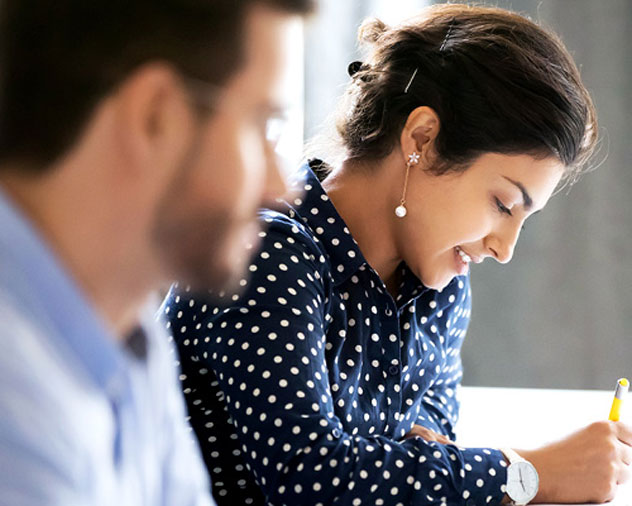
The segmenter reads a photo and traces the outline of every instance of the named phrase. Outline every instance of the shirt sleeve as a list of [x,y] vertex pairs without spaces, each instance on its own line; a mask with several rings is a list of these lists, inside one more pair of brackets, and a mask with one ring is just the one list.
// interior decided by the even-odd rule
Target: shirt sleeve
[[[174,334],[194,356],[200,367],[214,370],[240,441],[245,459],[269,503],[276,505],[359,504],[457,504],[469,499],[477,504],[500,503],[506,477],[501,452],[488,449],[467,449],[416,439],[397,441],[381,435],[358,435],[335,415],[325,354],[330,282],[325,260],[314,239],[296,225],[274,222],[268,231],[261,251],[250,267],[251,279],[241,281],[246,291],[241,294],[223,294],[231,306],[212,311],[192,328],[173,322]],[[190,296],[181,293],[175,296],[170,312],[181,315],[196,301]]]
[[458,420],[460,406],[458,396],[462,378],[461,348],[468,327],[471,311],[471,296],[469,276],[456,278],[453,282],[458,288],[455,293],[437,294],[436,299],[441,317],[434,319],[432,323],[436,328],[437,333],[445,340],[445,345],[441,349],[445,357],[445,362],[440,372],[430,388],[424,394],[422,400],[423,411],[420,415],[419,424],[433,429],[438,428],[439,432],[447,436],[452,440],[456,440],[455,428]]

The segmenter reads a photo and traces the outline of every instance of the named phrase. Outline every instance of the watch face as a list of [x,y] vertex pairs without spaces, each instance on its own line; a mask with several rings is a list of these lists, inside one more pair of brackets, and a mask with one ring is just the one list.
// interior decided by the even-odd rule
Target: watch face
[[524,461],[520,461],[511,464],[508,468],[507,473],[507,492],[510,498],[517,504],[526,504],[534,498],[538,491],[539,479],[537,472],[531,463]]

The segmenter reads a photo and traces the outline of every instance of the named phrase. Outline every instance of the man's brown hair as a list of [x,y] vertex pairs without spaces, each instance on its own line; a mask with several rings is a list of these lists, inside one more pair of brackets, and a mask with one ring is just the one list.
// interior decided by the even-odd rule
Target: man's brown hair
[[252,5],[261,5],[291,13],[303,14],[312,9],[313,0],[4,0],[0,4],[0,163],[16,162],[34,170],[45,167],[67,150],[77,137],[98,101],[110,92],[137,68],[150,61],[167,62],[184,75],[217,84],[224,82],[242,63],[244,18]]

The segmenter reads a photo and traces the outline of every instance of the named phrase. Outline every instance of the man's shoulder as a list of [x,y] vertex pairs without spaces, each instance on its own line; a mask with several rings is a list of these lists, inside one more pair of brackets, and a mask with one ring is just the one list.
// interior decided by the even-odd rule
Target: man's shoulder
[[15,410],[15,416],[21,416],[25,414],[12,406],[18,406],[23,409],[31,405],[39,409],[41,415],[46,416],[45,410],[50,409],[55,418],[63,417],[63,407],[79,396],[80,391],[92,392],[83,368],[69,348],[65,347],[63,340],[54,338],[54,327],[28,310],[21,307],[5,293],[0,291],[0,359],[0,402],[3,414],[2,421],[6,420],[11,411]]
[[[39,315],[33,314],[31,310],[20,302],[10,291],[4,289],[0,286],[0,340],[0,345],[3,351],[0,355],[0,364],[4,363],[8,364],[15,363],[16,359],[26,358],[33,353],[41,354],[42,347],[46,347],[46,338],[45,323]],[[0,366],[0,375],[6,375],[7,369]],[[43,355],[50,357],[49,353]]]
[[93,410],[98,407],[86,401],[89,397],[80,395],[81,389],[77,389],[71,374],[73,362],[64,360],[63,354],[47,336],[45,325],[19,306],[8,294],[0,291],[0,375],[0,467],[4,476],[0,481],[0,495],[26,492],[35,494],[55,491],[39,479],[44,475],[56,476],[60,483],[80,485],[83,475],[80,442],[83,438],[80,429],[81,419],[76,416],[80,406],[87,410]]

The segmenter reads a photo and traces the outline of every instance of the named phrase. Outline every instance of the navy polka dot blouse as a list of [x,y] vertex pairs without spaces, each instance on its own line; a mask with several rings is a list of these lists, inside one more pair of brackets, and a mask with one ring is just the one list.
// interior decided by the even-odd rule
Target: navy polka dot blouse
[[243,292],[197,295],[175,285],[163,306],[180,353],[181,379],[193,427],[200,442],[218,504],[326,505],[333,504],[358,505],[497,504],[504,498],[506,467],[502,453],[493,449],[467,449],[416,438],[403,439],[416,423],[453,438],[459,405],[455,394],[462,375],[460,350],[470,315],[470,293],[468,277],[457,277],[441,292],[425,288],[404,265],[398,298],[393,299],[377,274],[369,265],[313,172],[306,166],[302,183],[306,192],[281,211],[261,211],[267,226],[260,249],[249,267],[249,278],[241,281]]

